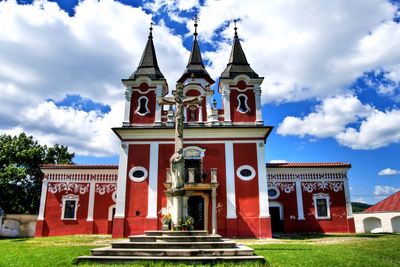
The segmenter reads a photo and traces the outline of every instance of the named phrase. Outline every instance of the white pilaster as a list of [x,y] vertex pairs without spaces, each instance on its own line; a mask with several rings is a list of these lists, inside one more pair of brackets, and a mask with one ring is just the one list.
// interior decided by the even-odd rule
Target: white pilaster
[[155,93],[156,95],[156,100],[155,107],[156,105],[155,116],[155,124],[161,124],[161,119],[162,105],[161,105],[157,102],[158,100],[162,95],[162,85],[157,85]]
[[348,218],[353,218],[353,216],[351,202],[349,188],[348,181],[347,177],[344,181],[344,190],[346,202],[347,219]]
[[129,86],[128,85],[125,91],[125,103],[124,118],[123,125],[129,125],[130,123],[130,114],[131,102],[132,88]]
[[42,183],[41,195],[40,202],[39,212],[38,216],[38,220],[44,220],[44,216],[46,201],[47,195],[48,181],[44,179]]
[[216,206],[217,208],[216,199],[217,194],[216,192],[216,188],[213,188],[211,193],[212,201],[212,234],[217,234],[217,215]]
[[225,163],[226,171],[226,179],[227,201],[227,218],[237,218],[236,211],[236,206],[235,185],[234,164],[233,143],[232,141],[226,141],[225,144],[225,155],[226,159]]
[[96,182],[92,181],[90,183],[89,197],[88,210],[87,221],[93,221],[94,206],[95,194],[95,183]]
[[117,182],[117,194],[116,209],[115,218],[124,218],[125,216],[125,212],[126,190],[127,176],[128,154],[128,150],[129,146],[125,143],[121,142],[120,154],[119,159],[118,179]]
[[296,198],[297,202],[298,220],[304,220],[304,213],[303,202],[302,193],[301,182],[300,180],[296,180]]
[[202,122],[203,120],[202,107],[203,106],[199,105],[198,110],[199,114],[198,118],[198,122]]
[[255,85],[254,92],[255,96],[255,100],[256,116],[256,122],[263,123],[261,107],[261,90],[260,85]]
[[206,97],[206,112],[207,116],[206,121],[210,121],[211,115],[212,115],[211,102],[211,95],[207,94]]
[[267,181],[266,166],[264,152],[265,154],[264,147],[264,143],[262,142],[258,142],[256,143],[257,149],[257,156],[258,176],[259,198],[259,202],[260,218],[270,218],[269,209],[268,188]]
[[149,172],[148,195],[148,205],[147,218],[157,218],[157,194],[158,186],[157,188],[158,182],[158,158],[159,144],[157,143],[151,143],[150,146]]
[[230,124],[231,122],[230,104],[230,94],[229,85],[224,85],[223,92],[222,90],[223,96],[224,114],[224,121],[226,124]]

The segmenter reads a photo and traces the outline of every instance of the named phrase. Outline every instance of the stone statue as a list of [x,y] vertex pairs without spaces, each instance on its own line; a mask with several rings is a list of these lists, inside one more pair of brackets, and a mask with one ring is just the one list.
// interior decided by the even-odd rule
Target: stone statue
[[174,153],[170,159],[170,164],[172,184],[169,194],[173,197],[172,218],[173,224],[178,225],[183,221],[183,197],[185,193],[184,186],[184,166],[183,143],[183,134],[184,112],[184,106],[201,104],[201,97],[185,97],[183,94],[183,84],[178,83],[175,91],[173,91],[173,97],[164,97],[158,100],[158,103],[164,105],[175,105],[175,146]]

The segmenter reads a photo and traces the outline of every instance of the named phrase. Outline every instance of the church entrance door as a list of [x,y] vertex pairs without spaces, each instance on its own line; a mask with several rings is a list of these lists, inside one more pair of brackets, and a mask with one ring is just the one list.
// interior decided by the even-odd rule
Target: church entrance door
[[284,231],[284,223],[282,219],[281,221],[281,214],[280,207],[270,207],[269,210],[271,218],[271,224],[272,232],[275,233],[280,233]]
[[189,216],[193,217],[194,221],[194,230],[204,230],[204,224],[205,220],[204,213],[204,198],[201,196],[190,196],[188,200],[188,212]]

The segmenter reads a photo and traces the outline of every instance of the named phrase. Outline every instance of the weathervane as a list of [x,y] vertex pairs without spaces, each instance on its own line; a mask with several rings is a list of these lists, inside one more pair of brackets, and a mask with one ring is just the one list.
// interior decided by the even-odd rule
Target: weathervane
[[196,14],[194,18],[195,25],[194,23],[195,29],[194,36],[197,37],[198,33],[197,34],[197,29],[198,23],[200,20],[197,14]]
[[237,24],[238,20],[236,19],[234,19],[233,23],[234,21],[234,29],[235,33],[234,36],[237,37],[238,37],[237,32]]

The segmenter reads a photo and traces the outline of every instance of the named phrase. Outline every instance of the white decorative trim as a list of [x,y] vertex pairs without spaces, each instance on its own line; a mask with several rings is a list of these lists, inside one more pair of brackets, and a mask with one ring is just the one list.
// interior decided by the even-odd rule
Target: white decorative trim
[[83,194],[87,193],[89,190],[90,185],[89,184],[85,184],[73,183],[66,182],[64,183],[52,183],[48,185],[48,192],[50,192],[54,194],[57,193],[64,191],[68,193],[68,192],[72,192],[76,194],[76,193]]
[[[243,114],[250,112],[252,110],[249,107],[247,101],[248,103],[248,96],[244,94],[238,94],[237,97],[238,105],[236,111],[237,111]],[[241,104],[241,102],[240,97],[244,97],[244,104],[246,108],[245,112],[240,110]]]
[[[128,175],[130,179],[134,182],[141,182],[145,181],[148,176],[148,172],[144,167],[140,166],[136,166],[132,168],[131,169]],[[136,171],[141,171],[143,172],[143,176],[138,178],[133,176],[133,173]]]
[[[69,195],[64,195],[62,198],[62,202],[61,206],[62,206],[61,216],[61,220],[76,220],[77,218],[77,212],[79,205],[79,197],[78,195],[68,194]],[[65,212],[66,201],[75,201],[74,218],[64,218]]]
[[114,191],[111,196],[113,201],[116,202],[117,200],[117,191]]
[[183,154],[185,159],[201,159],[204,157],[206,149],[201,148],[197,146],[188,146],[183,148]]
[[262,117],[261,104],[261,90],[260,85],[256,84],[254,88],[255,103],[256,115],[256,121],[262,123],[263,121]]
[[305,170],[300,170],[303,172],[298,172],[292,173],[288,170],[282,170],[279,172],[274,171],[272,172],[269,167],[267,178],[268,180],[277,181],[275,180],[284,181],[293,181],[298,180],[307,181],[311,181],[316,180],[314,181],[327,180],[343,180],[347,178],[347,176],[345,172],[324,172],[316,173],[314,169],[313,171],[312,169],[307,173],[303,171]]
[[273,183],[268,183],[268,187],[273,186],[281,191],[285,193],[290,193],[295,191],[295,183],[281,182],[271,182]]
[[95,192],[99,194],[99,195],[103,195],[107,193],[108,194],[116,192],[117,188],[116,184],[112,183],[113,184],[96,184]]
[[302,183],[303,191],[306,192],[311,193],[319,189],[324,191],[328,189],[329,189],[335,192],[343,191],[343,182],[332,182],[323,181],[319,182],[308,182]]
[[116,208],[116,204],[111,205],[108,209],[108,221],[112,221],[113,217],[113,209]]
[[[330,219],[330,199],[329,194],[323,193],[318,193],[313,195],[313,203],[315,210],[315,218],[318,219]],[[318,216],[317,204],[317,200],[319,199],[323,199],[326,200],[327,210],[327,216]]]
[[304,212],[303,201],[302,194],[301,183],[300,181],[296,181],[296,197],[298,216],[298,220],[304,220]]
[[117,181],[117,195],[116,212],[115,217],[118,218],[124,218],[125,216],[125,208],[126,194],[127,172],[128,150],[129,146],[125,143],[121,142],[120,152],[119,159],[118,180]]
[[[142,96],[137,99],[137,103],[138,105],[136,111],[135,109],[135,113],[139,115],[140,116],[145,116],[149,114],[150,114],[150,109],[149,111],[148,104],[149,100],[147,96]],[[145,99],[144,109],[145,107],[146,111],[145,113],[140,113],[139,110],[140,110],[142,106],[141,105],[141,100],[144,99]]]
[[230,100],[230,92],[229,85],[224,85],[223,87],[222,94],[223,98],[224,116],[224,122],[227,124],[231,123],[231,117]]
[[269,209],[268,188],[266,176],[265,160],[265,156],[264,143],[263,141],[256,143],[257,149],[257,162],[258,176],[259,198],[259,208],[260,212],[259,217],[262,218],[269,218],[270,216]]
[[229,141],[225,141],[225,154],[226,160],[225,158],[226,178],[226,189],[227,195],[226,193],[227,201],[227,214],[226,218],[231,219],[235,219],[237,218],[236,211],[236,203],[235,186],[234,165],[233,142]]
[[[256,173],[255,169],[252,166],[248,165],[243,165],[237,168],[239,169],[236,170],[236,174],[241,180],[245,181],[249,181],[253,179],[255,177]],[[242,170],[246,170],[246,169],[251,171],[251,175],[249,176],[243,176],[241,173]]]
[[349,187],[348,182],[348,180],[347,180],[345,181],[344,182],[344,190],[346,202],[346,203],[347,218],[353,218],[353,214],[351,202],[350,195]]
[[[47,194],[48,182],[47,180],[43,180],[42,185],[41,193],[40,204],[38,218],[38,220],[44,220],[44,216],[46,203]],[[1,223],[0,226],[1,228]]]
[[158,161],[154,159],[159,159],[159,145],[157,144],[151,144],[150,147],[150,155],[149,160],[150,164],[149,169],[150,175],[149,173],[148,194],[148,203],[147,218],[157,218],[157,202],[158,180]]

